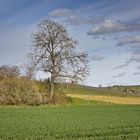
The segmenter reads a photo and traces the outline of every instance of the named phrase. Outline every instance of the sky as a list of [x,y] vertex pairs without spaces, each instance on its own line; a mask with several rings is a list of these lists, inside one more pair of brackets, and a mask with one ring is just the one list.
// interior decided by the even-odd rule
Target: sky
[[[140,85],[140,7],[140,0],[73,0],[0,0],[0,65],[21,65],[26,59],[28,54],[31,50],[32,44],[31,39],[31,35],[36,29],[37,24],[44,19],[49,19],[58,22],[62,24],[68,29],[69,35],[74,37],[75,39],[79,41],[79,45],[77,46],[79,51],[87,51],[89,54],[89,62],[90,74],[84,84],[92,86],[96,86],[103,85],[101,86],[122,85]],[[41,73],[37,75],[40,78],[44,76]]]

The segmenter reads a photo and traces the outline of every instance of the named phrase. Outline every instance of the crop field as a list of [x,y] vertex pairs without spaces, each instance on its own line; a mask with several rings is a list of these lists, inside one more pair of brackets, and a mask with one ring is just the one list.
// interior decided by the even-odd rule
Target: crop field
[[133,96],[129,97],[123,97],[111,96],[107,95],[109,96],[99,95],[91,95],[77,94],[67,94],[67,96],[72,97],[78,98],[86,100],[92,100],[90,101],[95,100],[100,101],[113,103],[120,104],[140,104],[140,97],[131,97]]
[[136,140],[140,139],[140,105],[119,105],[111,104],[100,102],[92,101],[94,102],[88,102],[80,100],[78,102],[83,104],[73,104],[57,106],[46,106],[32,107],[26,106],[20,107],[14,106],[0,107],[0,139],[3,140],[62,140],[127,140]]

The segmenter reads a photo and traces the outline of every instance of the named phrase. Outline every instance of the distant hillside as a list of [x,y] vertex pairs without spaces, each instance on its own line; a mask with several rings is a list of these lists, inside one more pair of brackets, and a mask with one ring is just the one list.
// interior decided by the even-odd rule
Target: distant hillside
[[105,87],[95,87],[87,86],[79,85],[63,84],[58,84],[57,87],[58,91],[61,92],[62,92],[66,94],[82,94],[97,95],[106,95],[121,96],[140,96],[140,86],[121,86]]
[[[140,86],[120,86],[104,87],[94,87],[90,86],[80,85],[65,83],[60,83],[58,84],[59,83],[55,84],[55,91],[56,93],[73,94],[79,94],[96,95],[105,95],[122,96],[140,96]],[[48,92],[48,87],[49,89],[48,83],[45,81],[36,81],[36,83],[38,86],[41,92]]]
[[130,85],[128,86],[115,86],[111,87],[111,89],[115,89],[123,91],[128,90],[132,90],[132,92],[135,91],[133,92],[137,93],[135,92],[140,93],[140,85],[131,85],[133,86]]

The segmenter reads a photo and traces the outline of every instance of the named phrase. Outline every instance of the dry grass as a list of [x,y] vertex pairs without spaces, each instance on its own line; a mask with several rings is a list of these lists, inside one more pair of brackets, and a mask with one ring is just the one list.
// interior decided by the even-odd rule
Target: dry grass
[[73,94],[67,94],[67,96],[72,97],[78,98],[86,100],[96,100],[105,102],[109,102],[119,104],[140,104],[140,97],[122,97],[110,96],[96,95],[87,95]]

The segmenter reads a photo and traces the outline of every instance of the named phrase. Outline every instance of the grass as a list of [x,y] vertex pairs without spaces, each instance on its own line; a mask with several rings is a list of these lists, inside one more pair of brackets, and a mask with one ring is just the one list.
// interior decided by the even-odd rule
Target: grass
[[[68,104],[62,105],[51,105],[34,107],[28,106],[0,106],[0,140],[61,140],[125,140],[123,139],[132,140],[140,140],[140,105],[119,105],[111,103],[107,103],[100,101],[85,100],[76,98],[70,98]],[[58,85],[56,90],[63,93],[71,94],[75,95],[77,94],[81,96],[81,94],[90,95],[103,95],[108,97],[110,96],[118,96],[122,99],[122,96],[129,97],[136,96],[138,95],[124,93],[119,91],[118,87],[114,87],[110,89],[106,88],[97,88],[82,86],[74,85],[70,85],[64,84],[66,85]],[[43,91],[47,91],[45,85],[39,89]],[[126,88],[125,86],[120,88]]]
[[[133,94],[124,92],[121,92],[120,89],[127,89],[127,87],[126,86],[122,87],[124,86],[114,87],[108,88],[104,87],[100,88],[94,87],[84,86],[76,85],[65,84],[61,85],[57,85],[58,89],[58,91],[60,87],[60,91],[66,94],[79,94],[94,95],[100,95],[111,96],[109,95],[116,96],[120,96],[120,97],[124,96],[131,97],[133,96],[138,97],[140,94],[139,95],[134,93]],[[130,90],[131,89],[137,89],[137,92],[140,86],[128,86]],[[140,90],[139,91],[140,93]]]
[[71,97],[70,99],[71,99],[70,103],[67,105],[107,105],[105,104],[109,105],[107,104],[114,104],[112,103],[107,103],[102,101],[92,100],[86,100],[74,97],[75,98]]
[[[75,85],[69,84],[67,83],[63,84],[65,83],[61,84],[63,83],[59,83],[55,84],[55,91],[56,93],[73,94],[78,94],[95,95],[101,95],[110,96],[110,95],[114,96],[118,96],[123,97],[121,96],[127,97],[125,96],[130,97],[134,96],[136,97],[140,96],[140,88],[139,84],[138,86],[121,86],[105,87],[93,87],[89,86]],[[39,87],[40,91],[45,92],[49,91],[48,90],[48,86],[49,87],[47,83],[43,81],[36,81],[37,86]],[[133,93],[129,93],[124,91],[127,89],[130,90],[134,90],[135,92]]]
[[45,140],[43,139],[52,140],[125,140],[123,139],[132,140],[136,140],[140,139],[140,105],[121,105],[109,104],[101,102],[93,101],[84,101],[80,99],[72,99],[72,103],[68,105],[62,106],[51,106],[29,107],[20,107],[14,106],[0,107],[0,139],[5,140]]
[[111,88],[113,89],[117,89],[121,90],[126,89],[138,91],[140,91],[140,86],[138,85],[131,85],[133,86],[129,85],[131,86],[115,86]]

